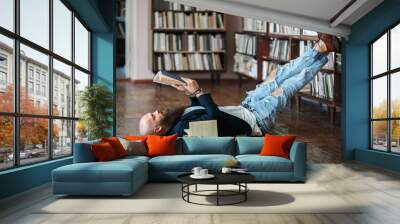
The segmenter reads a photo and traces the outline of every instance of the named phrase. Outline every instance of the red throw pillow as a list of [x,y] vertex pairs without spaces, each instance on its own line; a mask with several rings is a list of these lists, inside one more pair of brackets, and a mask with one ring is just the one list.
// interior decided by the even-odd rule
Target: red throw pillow
[[133,135],[131,136],[125,136],[123,137],[127,140],[134,141],[140,140],[142,141],[146,141],[146,140],[148,136],[137,136]]
[[291,135],[286,135],[282,136],[270,135],[266,134],[264,137],[264,144],[262,149],[260,153],[260,155],[265,156],[278,156],[283,157],[289,159],[290,157],[290,149],[296,137],[297,136]]
[[155,156],[168,155],[176,155],[176,142],[177,136],[175,133],[174,135],[168,136],[160,136],[152,135],[148,136],[146,141],[148,149],[148,156],[155,157]]
[[103,162],[104,161],[109,161],[117,158],[117,155],[116,157],[115,152],[111,144],[107,142],[103,142],[98,144],[93,144],[91,145],[91,149],[97,161]]
[[103,137],[101,140],[101,142],[106,142],[110,143],[115,152],[115,154],[117,157],[118,158],[124,157],[126,156],[126,152],[123,146],[120,142],[118,138],[116,137]]

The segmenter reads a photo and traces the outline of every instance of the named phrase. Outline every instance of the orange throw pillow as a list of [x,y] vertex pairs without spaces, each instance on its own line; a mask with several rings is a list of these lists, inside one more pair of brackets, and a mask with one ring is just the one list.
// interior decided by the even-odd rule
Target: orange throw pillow
[[148,156],[152,157],[164,155],[176,155],[176,142],[177,136],[175,133],[174,135],[168,136],[160,136],[152,135],[148,136],[146,141],[148,149]]
[[148,136],[137,136],[131,135],[133,136],[125,136],[123,137],[127,140],[134,141],[140,140],[142,141],[146,141],[146,140]]
[[260,155],[265,156],[279,156],[288,159],[290,158],[290,149],[296,137],[297,136],[291,135],[278,136],[276,135],[270,135],[266,134],[264,137],[264,144],[262,149],[260,153]]
[[126,156],[126,152],[123,146],[120,142],[118,138],[116,137],[103,137],[101,140],[101,142],[106,142],[110,143],[110,144],[114,150],[115,154],[117,157],[118,158],[124,157]]
[[91,145],[91,149],[97,161],[103,162],[104,161],[108,161],[116,159],[117,157],[115,154],[115,152],[111,144],[107,142],[103,142],[98,144],[93,144]]

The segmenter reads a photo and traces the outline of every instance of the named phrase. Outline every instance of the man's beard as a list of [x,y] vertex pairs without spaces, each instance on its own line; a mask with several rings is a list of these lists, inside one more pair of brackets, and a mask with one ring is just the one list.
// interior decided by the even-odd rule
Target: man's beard
[[161,126],[166,127],[169,129],[170,129],[175,122],[181,117],[185,109],[185,107],[178,107],[170,109],[162,110],[163,115],[164,113],[164,117],[160,122]]

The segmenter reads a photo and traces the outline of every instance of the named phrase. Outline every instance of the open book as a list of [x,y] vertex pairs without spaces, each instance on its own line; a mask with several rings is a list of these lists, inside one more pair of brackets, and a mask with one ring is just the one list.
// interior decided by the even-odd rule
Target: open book
[[215,120],[208,120],[204,121],[197,121],[189,122],[189,129],[185,129],[185,133],[186,132],[188,136],[218,136],[218,132],[217,121]]
[[163,70],[161,70],[154,76],[153,81],[153,82],[166,85],[171,85],[175,84],[180,85],[184,85],[187,83],[177,74],[172,72],[168,72]]

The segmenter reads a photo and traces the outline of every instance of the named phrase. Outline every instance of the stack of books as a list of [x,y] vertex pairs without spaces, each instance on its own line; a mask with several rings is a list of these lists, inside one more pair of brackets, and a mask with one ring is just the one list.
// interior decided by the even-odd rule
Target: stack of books
[[257,79],[257,61],[254,57],[246,55],[240,54],[241,53],[236,53],[234,56],[234,64],[233,68],[234,72],[236,72],[244,74],[254,78]]
[[181,51],[182,49],[182,35],[173,34],[159,33],[154,33],[154,36],[153,41],[154,41],[153,45],[154,51]]
[[262,80],[266,80],[271,72],[275,69],[276,69],[277,65],[276,63],[269,61],[263,61],[262,74]]
[[309,88],[310,90],[312,95],[322,98],[333,100],[334,96],[334,74],[332,73],[327,73],[319,72],[315,77],[311,83],[310,81]]
[[235,37],[236,48],[236,52],[237,52],[249,55],[256,55],[256,38],[254,35],[240,34],[236,34]]
[[286,61],[290,60],[290,56],[289,53],[290,49],[289,42],[288,40],[272,39],[271,38],[270,45],[270,58],[279,60]]
[[211,70],[209,71],[218,70],[222,70],[223,68],[221,60],[220,55],[215,53],[209,54],[192,53],[188,54],[178,53],[166,53],[161,55],[157,55],[156,58],[155,70],[179,71],[196,71]]
[[[224,42],[221,34],[211,35],[213,34],[204,34],[202,35],[197,35],[197,42],[196,47],[197,45],[197,50],[202,51],[220,51],[224,50]],[[189,41],[188,42],[188,47],[189,49],[193,49],[193,48],[190,44],[196,39],[193,37],[190,38],[193,40]],[[193,35],[187,35],[190,36],[195,36]]]
[[286,25],[282,25],[274,23],[269,23],[269,32],[271,33],[287,35],[300,35],[300,28],[288,26]]
[[176,34],[162,33],[156,32],[158,33],[154,33],[153,44],[154,51],[158,52],[169,51],[182,51],[187,45],[187,51],[193,52],[198,50],[201,51],[220,51],[224,50],[224,42],[221,34],[204,34],[200,35],[192,34],[184,35]]
[[190,13],[170,11],[154,11],[154,28],[159,29],[224,29],[224,25],[223,16],[221,13],[213,12],[196,12]]
[[265,21],[260,20],[251,18],[244,18],[243,21],[243,30],[253,32],[267,32],[267,22]]
[[307,40],[307,41],[306,41],[303,40],[299,42],[299,55],[301,56],[307,51],[313,48],[316,42],[316,41]]

